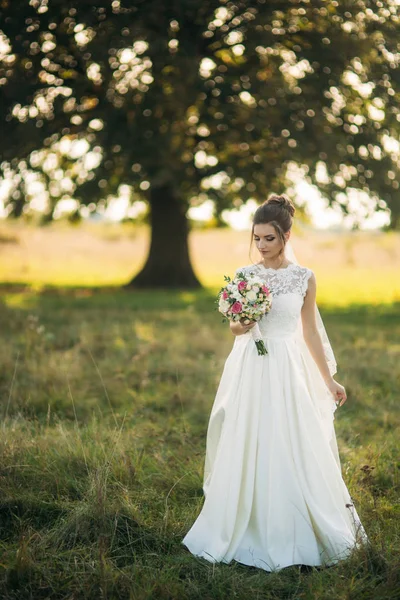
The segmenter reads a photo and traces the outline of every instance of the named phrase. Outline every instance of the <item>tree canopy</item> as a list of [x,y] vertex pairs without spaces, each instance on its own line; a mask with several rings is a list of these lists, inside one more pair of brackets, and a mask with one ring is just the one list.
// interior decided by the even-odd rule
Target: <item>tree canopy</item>
[[3,99],[3,133],[0,144],[3,172],[16,172],[19,189],[11,190],[8,201],[10,214],[20,215],[30,197],[23,191],[28,172],[36,171],[46,182],[49,192],[46,210],[50,219],[60,199],[71,195],[87,205],[100,204],[122,184],[129,184],[133,198],[143,198],[150,204],[152,225],[162,237],[162,222],[174,228],[174,235],[182,241],[168,253],[164,249],[158,272],[150,255],[161,248],[152,245],[143,284],[158,280],[168,265],[177,272],[181,261],[182,277],[177,275],[176,284],[196,284],[188,256],[180,261],[176,258],[187,254],[185,215],[189,204],[208,197],[215,201],[216,214],[254,198],[261,202],[270,191],[283,192],[290,186],[286,169],[292,161],[303,167],[306,179],[326,195],[329,202],[349,210],[344,192],[349,187],[365,190],[374,201],[374,210],[390,207],[393,228],[400,223],[398,130],[399,126],[399,7],[396,0],[382,2],[375,0],[291,0],[287,1],[195,0],[170,1],[154,0],[65,2],[64,0],[4,1],[3,6],[0,80]]

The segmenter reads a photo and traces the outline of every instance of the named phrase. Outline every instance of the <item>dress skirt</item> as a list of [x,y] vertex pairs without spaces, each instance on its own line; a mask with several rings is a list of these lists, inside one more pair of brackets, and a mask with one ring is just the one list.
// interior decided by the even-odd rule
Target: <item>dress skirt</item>
[[205,499],[200,514],[182,541],[191,553],[212,562],[238,562],[272,571],[296,564],[328,566],[349,556],[353,548],[368,540],[343,479],[333,424],[335,407],[333,399],[317,369],[293,335],[264,338],[269,355],[259,356],[251,335],[236,336],[231,353],[226,360],[208,424],[203,488]]

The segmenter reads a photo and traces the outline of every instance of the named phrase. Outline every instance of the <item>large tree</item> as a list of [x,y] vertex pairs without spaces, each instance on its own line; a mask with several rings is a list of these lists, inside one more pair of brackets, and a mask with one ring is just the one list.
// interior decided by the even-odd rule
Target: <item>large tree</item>
[[[134,195],[148,200],[152,233],[150,251],[144,268],[133,281],[134,286],[198,286],[189,258],[187,209],[192,201],[206,196],[215,200],[216,215],[253,197],[262,201],[270,191],[282,192],[288,188],[287,167],[292,161],[303,166],[306,179],[324,191],[329,202],[348,210],[342,190],[351,187],[367,191],[378,210],[390,206],[393,226],[399,225],[399,158],[395,148],[399,125],[399,62],[398,41],[399,9],[397,1],[270,0],[139,0],[125,1],[3,0],[3,55],[0,79],[4,104],[3,135],[0,142],[4,169],[15,170],[21,188],[9,196],[9,213],[19,215],[29,198],[23,193],[24,171],[37,169],[47,178],[51,196],[47,210],[50,219],[65,190],[59,181],[69,180],[74,196],[84,204],[101,203],[122,184],[130,185]],[[95,160],[91,167],[82,156],[70,152],[71,143],[85,139]],[[325,170],[325,179],[321,179],[321,165]]]

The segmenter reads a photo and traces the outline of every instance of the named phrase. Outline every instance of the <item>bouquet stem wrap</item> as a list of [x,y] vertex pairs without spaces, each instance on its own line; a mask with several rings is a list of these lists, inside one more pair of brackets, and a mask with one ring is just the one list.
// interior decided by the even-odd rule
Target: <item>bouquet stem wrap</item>
[[256,324],[252,327],[250,331],[255,343],[259,355],[265,355],[269,354],[265,346],[258,323],[256,321]]

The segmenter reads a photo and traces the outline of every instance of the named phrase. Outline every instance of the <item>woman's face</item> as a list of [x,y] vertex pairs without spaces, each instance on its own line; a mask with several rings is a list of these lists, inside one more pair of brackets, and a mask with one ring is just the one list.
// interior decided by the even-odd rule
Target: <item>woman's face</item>
[[[283,244],[273,225],[267,223],[262,224],[258,224],[254,226],[254,233],[253,238],[259,251],[263,257],[272,258],[278,257],[280,252],[283,247]],[[284,234],[287,242],[290,236],[290,231]]]

